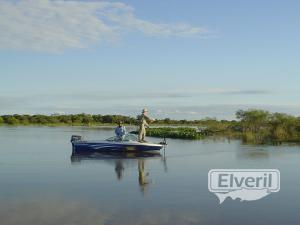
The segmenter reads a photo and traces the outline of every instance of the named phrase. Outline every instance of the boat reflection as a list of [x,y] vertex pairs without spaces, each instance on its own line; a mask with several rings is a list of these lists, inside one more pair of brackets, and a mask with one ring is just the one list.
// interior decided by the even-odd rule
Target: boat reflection
[[145,194],[149,186],[153,182],[150,178],[150,172],[146,171],[146,164],[147,160],[154,159],[160,159],[163,165],[164,171],[167,172],[167,163],[165,155],[162,155],[158,152],[100,152],[102,153],[96,152],[98,153],[84,154],[73,153],[71,157],[71,163],[75,165],[78,164],[89,161],[97,161],[101,162],[102,161],[112,165],[114,165],[114,170],[117,178],[120,182],[124,176],[125,169],[132,167],[137,167],[138,173],[138,183],[142,194]]

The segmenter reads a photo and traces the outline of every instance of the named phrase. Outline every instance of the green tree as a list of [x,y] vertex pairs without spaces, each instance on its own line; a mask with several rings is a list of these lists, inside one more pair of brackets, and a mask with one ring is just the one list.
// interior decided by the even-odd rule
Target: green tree
[[19,120],[14,117],[14,116],[9,115],[7,116],[3,116],[4,123],[11,125],[14,125],[19,124]]
[[103,119],[103,123],[112,123],[113,122],[113,118],[112,115],[104,115],[102,119]]
[[19,120],[21,124],[26,125],[30,124],[30,115],[20,115],[20,116]]
[[268,124],[268,120],[270,116],[270,114],[268,111],[260,110],[252,109],[254,110],[249,110],[243,111],[245,110],[240,110],[236,112],[236,117],[241,120],[241,123],[243,127],[244,131],[257,132]]
[[273,138],[281,140],[286,139],[289,137],[293,138],[295,135],[297,131],[297,120],[295,117],[282,113],[273,113],[270,119],[270,124],[273,137]]
[[170,118],[166,118],[163,120],[164,124],[170,124],[171,120]]
[[61,123],[68,124],[72,124],[72,120],[71,116],[67,115],[59,115],[58,117],[58,121]]
[[94,121],[92,116],[90,115],[85,114],[82,120],[82,123],[85,125],[90,126],[93,122]]
[[94,115],[92,116],[94,121],[97,123],[103,123],[103,119],[102,115],[98,114],[99,115]]

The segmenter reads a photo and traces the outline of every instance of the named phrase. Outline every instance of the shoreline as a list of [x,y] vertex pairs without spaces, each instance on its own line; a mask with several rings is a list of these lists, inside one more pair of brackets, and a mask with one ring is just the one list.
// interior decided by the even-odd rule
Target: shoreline
[[[147,136],[156,137],[184,139],[196,140],[211,136],[220,136],[240,139],[245,143],[256,143],[260,144],[290,142],[300,142],[300,117],[293,116],[282,113],[271,113],[267,111],[255,109],[249,110],[240,110],[236,112],[236,116],[237,120],[219,120],[211,118],[196,120],[174,120],[167,118],[154,121],[147,130]],[[122,121],[129,131],[137,130],[139,121],[135,118],[121,115],[95,115],[85,114],[53,115],[49,116],[43,115],[21,115],[16,114],[0,116],[0,126],[15,127],[20,126],[25,127],[29,126],[34,127],[78,127],[99,129],[103,128],[112,129],[117,126],[118,121]]]
[[[282,140],[267,138],[269,139],[264,139],[264,137],[258,135],[257,139],[252,139],[248,140],[244,138],[244,133],[242,132],[228,130],[218,131],[216,132],[212,131],[206,134],[200,132],[196,129],[200,126],[190,125],[181,125],[173,124],[175,125],[168,124],[170,125],[154,125],[147,129],[147,137],[165,138],[183,140],[202,140],[214,138],[224,138],[234,140],[241,140],[243,144],[258,145],[273,145],[296,144],[300,144],[300,137],[292,139],[282,139]],[[113,124],[89,125],[90,126],[84,125],[56,124],[55,125],[39,124],[22,124],[14,125],[0,124],[0,129],[1,127],[14,128],[24,128],[28,127],[37,128],[59,128],[68,127],[92,129],[110,129],[112,130],[117,126]],[[123,124],[128,128],[129,133],[137,134],[137,125]]]

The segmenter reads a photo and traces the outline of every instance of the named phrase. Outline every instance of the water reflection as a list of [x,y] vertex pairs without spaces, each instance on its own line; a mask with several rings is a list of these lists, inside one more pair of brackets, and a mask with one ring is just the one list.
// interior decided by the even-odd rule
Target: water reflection
[[125,169],[123,165],[123,161],[120,159],[119,159],[115,161],[115,170],[117,177],[118,180],[121,180],[123,177],[124,168]]
[[122,210],[117,207],[109,207],[99,206],[85,202],[56,197],[48,198],[30,200],[28,199],[0,202],[0,212],[1,224],[8,225],[79,225],[113,225],[117,224],[130,225],[137,224],[166,225],[199,224],[203,224],[199,222],[201,218],[198,212],[194,210],[192,211],[186,212],[163,209],[150,211],[139,209],[138,213],[129,209]]
[[83,154],[79,154],[73,153],[71,157],[71,163],[75,165],[80,164],[84,162],[91,161],[106,162],[106,163],[114,165],[114,169],[116,176],[117,180],[121,181],[123,179],[126,168],[127,169],[133,165],[136,166],[138,173],[138,183],[142,194],[145,194],[149,186],[153,182],[150,178],[150,173],[147,169],[147,159],[160,159],[160,161],[163,165],[164,171],[167,172],[167,163],[166,159],[165,154],[162,155],[158,152],[134,152],[130,153],[122,152],[104,152],[100,153]]
[[146,178],[149,176],[149,172],[145,173],[145,160],[143,159],[138,159],[138,172],[139,176],[138,180],[139,180],[140,191],[144,194],[147,188],[150,183],[150,181]]
[[269,159],[270,155],[270,153],[267,149],[256,147],[258,148],[251,147],[253,148],[246,147],[242,147],[236,151],[236,155],[238,159],[255,160],[264,160]]

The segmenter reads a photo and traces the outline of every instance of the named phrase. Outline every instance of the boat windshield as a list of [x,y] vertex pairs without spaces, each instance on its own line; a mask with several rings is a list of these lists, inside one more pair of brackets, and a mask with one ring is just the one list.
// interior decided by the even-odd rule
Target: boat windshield
[[126,134],[123,139],[124,140],[121,140],[116,136],[106,139],[106,141],[138,141],[138,139],[135,135],[131,134]]

